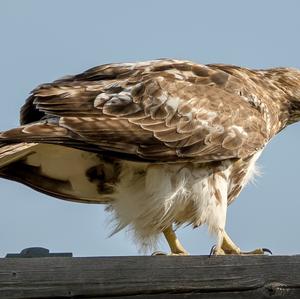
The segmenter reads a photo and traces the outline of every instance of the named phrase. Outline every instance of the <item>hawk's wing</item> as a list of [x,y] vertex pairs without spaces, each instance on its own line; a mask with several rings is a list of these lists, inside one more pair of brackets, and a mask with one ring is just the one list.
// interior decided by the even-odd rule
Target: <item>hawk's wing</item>
[[245,99],[238,95],[238,88],[246,86],[248,82],[243,82],[224,71],[188,62],[168,60],[159,60],[150,62],[133,64],[114,64],[97,67],[79,75],[62,79],[50,84],[45,84],[35,89],[22,110],[21,119],[23,127],[3,133],[2,137],[8,140],[18,141],[60,143],[92,150],[108,151],[117,154],[139,159],[159,161],[171,161],[190,160],[204,162],[249,156],[264,146],[267,140],[266,124],[260,112]]

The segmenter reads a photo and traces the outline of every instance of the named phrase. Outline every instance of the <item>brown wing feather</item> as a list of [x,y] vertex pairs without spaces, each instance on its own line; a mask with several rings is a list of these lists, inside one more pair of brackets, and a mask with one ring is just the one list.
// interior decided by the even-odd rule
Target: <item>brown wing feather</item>
[[[21,124],[56,117],[59,128],[65,128],[69,139],[95,145],[104,150],[120,152],[146,159],[163,161],[192,160],[202,162],[250,156],[266,143],[266,125],[259,111],[238,95],[235,89],[239,82],[231,75],[221,70],[187,62],[168,60],[159,60],[150,62],[133,64],[116,64],[97,67],[78,75],[57,81],[51,84],[45,84],[35,89],[21,111]],[[37,131],[35,137],[41,135]]]

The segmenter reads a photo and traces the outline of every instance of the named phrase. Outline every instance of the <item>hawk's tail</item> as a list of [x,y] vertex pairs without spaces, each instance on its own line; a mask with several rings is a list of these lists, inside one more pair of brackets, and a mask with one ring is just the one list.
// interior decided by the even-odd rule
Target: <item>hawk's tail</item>
[[32,153],[33,149],[37,144],[35,143],[24,143],[26,142],[8,144],[4,142],[0,142],[0,169],[1,169],[8,165],[26,157]]
[[47,140],[50,138],[57,138],[57,134],[55,134],[57,126],[47,124],[43,123],[36,123],[22,126],[8,130],[9,131],[0,132],[0,169],[10,164],[22,159],[31,154],[33,149],[37,144],[39,142]]
[[28,124],[2,132],[0,132],[0,167],[2,166],[1,161],[3,154],[5,157],[8,153],[10,157],[13,153],[17,152],[21,153],[25,148],[29,148],[37,144],[51,144],[58,145],[67,146],[92,152],[102,152],[98,145],[92,145],[82,140],[80,136],[72,132],[68,129],[60,126],[58,124],[45,122],[41,121],[36,123]]
[[34,142],[45,143],[60,139],[69,138],[70,131],[69,130],[58,125],[44,122],[34,123],[25,125],[8,130],[0,133],[0,143],[17,143],[28,142],[26,143]]

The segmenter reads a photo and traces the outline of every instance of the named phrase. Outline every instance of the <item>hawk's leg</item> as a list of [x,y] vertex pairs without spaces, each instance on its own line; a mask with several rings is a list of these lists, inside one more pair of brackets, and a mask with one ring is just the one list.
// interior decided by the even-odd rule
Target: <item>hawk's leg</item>
[[169,255],[189,255],[189,254],[184,248],[178,239],[172,227],[167,227],[163,232],[166,239],[168,243],[171,250],[171,254]]
[[[168,255],[189,255],[189,254],[184,248],[178,239],[172,227],[173,226],[171,226],[162,231],[166,239],[171,250],[171,253]],[[166,254],[159,252],[155,252],[157,253],[153,253],[153,255],[164,255]]]
[[238,246],[236,246],[234,242],[233,242],[225,231],[226,230],[222,230],[220,234],[220,238],[221,240],[220,245],[217,245],[214,250],[213,253],[215,255],[262,255],[266,252],[272,253],[271,252],[271,251],[265,248],[259,248],[252,251],[246,252],[242,252]]

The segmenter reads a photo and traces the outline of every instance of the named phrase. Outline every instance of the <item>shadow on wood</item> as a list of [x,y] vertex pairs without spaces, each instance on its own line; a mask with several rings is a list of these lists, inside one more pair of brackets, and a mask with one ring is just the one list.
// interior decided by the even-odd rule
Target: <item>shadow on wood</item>
[[7,258],[0,259],[0,298],[89,298],[189,298],[293,298],[300,298],[300,255],[298,256],[220,256],[216,257],[198,256],[176,257],[161,256],[145,257],[98,257],[76,258],[60,257],[38,258]]

